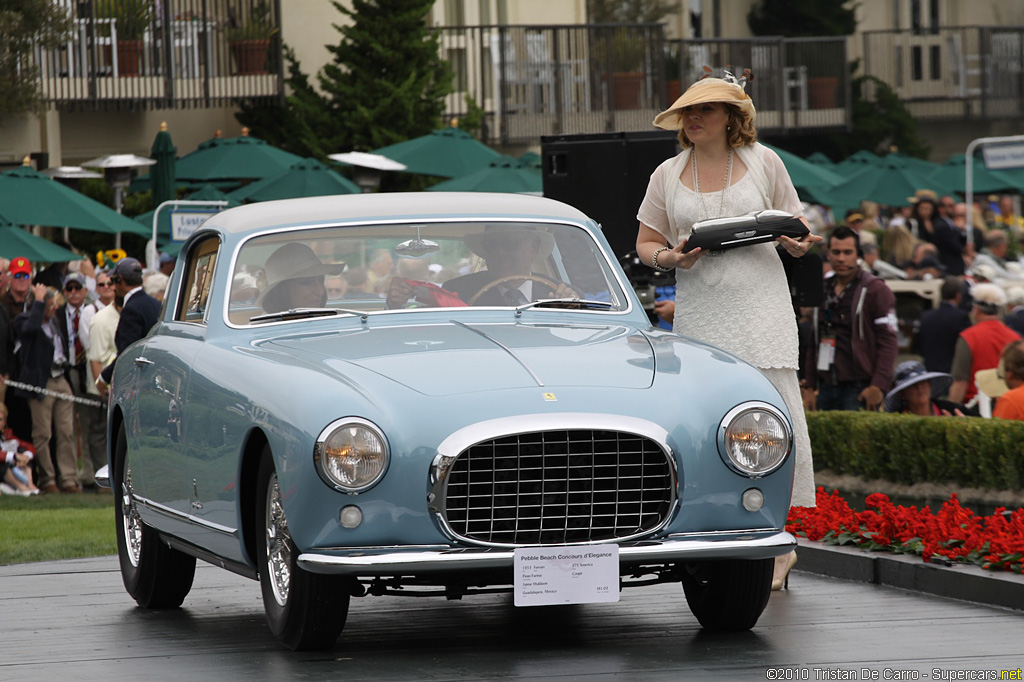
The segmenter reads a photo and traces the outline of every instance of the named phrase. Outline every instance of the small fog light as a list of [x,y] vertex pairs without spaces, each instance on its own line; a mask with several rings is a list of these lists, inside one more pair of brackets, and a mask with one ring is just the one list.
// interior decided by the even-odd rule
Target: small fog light
[[358,528],[362,521],[362,513],[359,507],[352,505],[342,508],[339,517],[340,524],[344,527],[350,529]]
[[756,488],[752,488],[745,491],[742,496],[742,502],[743,506],[747,511],[754,512],[759,511],[762,507],[764,503],[764,497],[762,491]]

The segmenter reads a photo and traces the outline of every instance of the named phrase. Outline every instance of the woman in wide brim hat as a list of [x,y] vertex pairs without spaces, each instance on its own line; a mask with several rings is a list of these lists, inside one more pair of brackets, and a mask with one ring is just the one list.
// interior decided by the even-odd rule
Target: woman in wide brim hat
[[297,242],[291,242],[280,247],[268,258],[264,268],[267,286],[255,303],[268,313],[285,311],[295,308],[322,307],[326,305],[327,295],[323,276],[340,274],[345,268],[345,263],[323,264],[308,245]]
[[953,381],[953,376],[947,373],[928,371],[922,363],[915,361],[906,361],[897,366],[894,373],[894,385],[885,398],[885,409],[889,412],[904,412],[926,416],[938,416],[951,413],[962,408],[946,401],[941,404],[934,398],[946,394]]
[[[744,88],[745,81],[725,72],[724,78],[705,78],[691,85],[673,104],[654,119],[654,126],[677,131],[682,153],[663,162],[652,174],[645,198],[638,211],[637,254],[644,262],[658,270],[675,273],[677,289],[674,312],[674,330],[731,352],[759,369],[780,392],[793,419],[795,461],[792,506],[814,506],[815,498],[811,452],[798,376],[798,334],[789,285],[774,243],[764,243],[735,248],[706,259],[700,248],[682,252],[694,223],[707,219],[737,216],[767,209],[779,209],[800,217],[804,210],[784,164],[776,153],[756,142],[756,108]],[[793,257],[803,257],[820,237],[809,235],[800,241],[780,236],[779,243]],[[772,588],[782,587],[796,556],[790,553],[778,559]]]

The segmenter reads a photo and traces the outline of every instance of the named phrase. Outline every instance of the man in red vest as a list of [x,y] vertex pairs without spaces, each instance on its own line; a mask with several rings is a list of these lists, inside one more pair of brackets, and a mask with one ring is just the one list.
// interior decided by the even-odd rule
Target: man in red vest
[[955,378],[948,395],[951,401],[963,403],[969,402],[977,392],[975,376],[978,371],[997,367],[1002,350],[1012,341],[1021,339],[1020,335],[1001,322],[1002,310],[1006,302],[1006,293],[998,284],[977,284],[972,288],[974,324],[960,334],[954,354],[951,372]]

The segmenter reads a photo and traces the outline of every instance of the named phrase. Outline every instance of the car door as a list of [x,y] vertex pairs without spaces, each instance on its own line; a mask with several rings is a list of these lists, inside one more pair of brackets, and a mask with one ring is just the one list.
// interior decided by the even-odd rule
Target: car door
[[206,340],[206,319],[210,290],[220,245],[218,237],[209,237],[193,245],[186,256],[181,285],[168,291],[176,293],[176,300],[167,302],[175,309],[172,318],[163,324],[159,333],[149,338],[144,353],[149,363],[145,369],[145,380],[139,381],[139,430],[142,437],[138,454],[143,477],[141,494],[158,510],[163,511],[177,534],[188,535],[195,531],[190,519],[197,511],[196,487],[204,473],[195,470],[187,456],[188,449],[190,408],[187,400],[193,362]]

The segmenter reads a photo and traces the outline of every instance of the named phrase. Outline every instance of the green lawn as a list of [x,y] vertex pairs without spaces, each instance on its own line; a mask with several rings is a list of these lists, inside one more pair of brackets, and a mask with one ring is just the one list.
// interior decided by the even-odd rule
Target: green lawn
[[112,494],[44,494],[28,498],[10,495],[0,496],[0,520],[4,529],[0,533],[0,564],[8,564],[117,554]]

